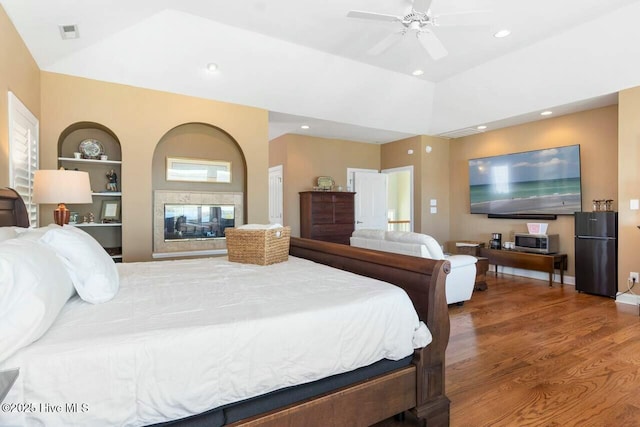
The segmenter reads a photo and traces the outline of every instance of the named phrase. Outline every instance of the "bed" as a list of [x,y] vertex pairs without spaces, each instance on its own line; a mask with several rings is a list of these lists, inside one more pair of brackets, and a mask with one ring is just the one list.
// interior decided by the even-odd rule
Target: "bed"
[[[225,425],[276,426],[316,425],[321,426],[370,425],[408,410],[412,411],[428,426],[442,426],[449,424],[449,401],[444,392],[444,355],[449,335],[449,323],[443,281],[450,265],[446,262],[395,255],[312,240],[291,238],[289,262],[264,267],[243,265],[236,269],[226,259],[173,261],[127,264],[118,266],[122,280],[117,296],[107,303],[91,305],[75,296],[65,303],[53,324],[37,341],[19,350],[0,365],[0,370],[33,358],[34,363],[21,366],[21,377],[5,402],[49,402],[66,410],[81,412],[83,402],[73,392],[89,383],[98,384],[97,390],[123,408],[135,400],[137,411],[147,415],[142,424],[175,425],[215,425],[222,416]],[[225,357],[218,346],[207,341],[205,333],[233,304],[241,307],[241,320],[230,335],[243,354],[252,354],[250,366],[235,367],[234,382],[246,371],[249,381],[233,384],[233,388],[254,387],[262,382],[254,373],[264,371],[259,364],[284,371],[273,375],[281,380],[277,389],[265,388],[250,391],[251,398],[235,402],[220,397],[211,378],[220,379],[222,374],[210,374],[219,364],[231,371],[231,366],[219,362],[206,367],[197,351],[204,351],[217,361],[238,359]],[[330,318],[320,321],[297,309],[299,303],[288,299],[291,292],[322,306],[327,294],[338,292],[326,287],[317,294],[306,294],[320,275],[344,289],[365,286],[374,293],[361,312],[338,311],[351,304],[351,296],[343,297],[344,304],[326,303]],[[415,339],[419,326],[409,334],[387,324],[387,318],[400,310],[393,308],[381,317],[386,305],[404,304],[403,297],[415,308],[414,314],[428,326],[431,342],[423,347],[406,349],[406,341]],[[323,373],[296,372],[298,366],[307,364],[296,357],[297,353],[311,353],[318,360],[329,360],[323,353],[333,340],[327,330],[336,330],[350,338],[355,347],[340,344],[356,362],[349,362],[344,354]],[[162,388],[129,396],[128,391],[148,382],[144,379],[148,372],[166,377],[183,379],[181,395],[194,395],[185,401],[161,410],[152,407],[169,392]],[[21,200],[7,189],[0,192],[0,220],[3,226],[17,226]],[[281,287],[268,291],[274,304],[261,305],[240,287],[250,291],[260,283],[260,277],[271,277]],[[382,353],[368,344],[372,339],[358,340],[367,328],[379,331],[389,327],[389,334],[380,334],[380,341],[403,341],[404,349],[396,353],[389,343],[384,344]],[[201,283],[189,284],[201,269],[215,271],[219,286],[229,288],[210,296]],[[124,340],[134,340],[138,353],[132,360],[146,361],[133,368],[120,362],[119,355],[133,350],[119,345]],[[270,344],[260,341],[270,330],[281,331],[277,347],[286,349],[283,354],[266,351]],[[302,330],[302,338],[279,326],[267,327],[275,316]],[[82,349],[91,356],[73,361],[74,371],[63,381],[65,371],[71,370],[62,362]],[[185,287],[164,285],[160,279],[163,275],[176,282],[176,275],[167,275],[167,269],[179,271],[180,283]],[[81,372],[100,372],[94,365],[101,359],[109,367],[96,379],[90,380]],[[186,329],[177,328],[186,309],[197,324]],[[102,425],[141,425],[140,419],[130,421],[103,419]],[[241,274],[257,274],[244,286],[231,279]],[[234,334],[244,327],[256,335],[245,341]],[[364,279],[360,275],[395,284],[406,291]],[[162,355],[149,362],[143,358],[156,347]],[[157,299],[147,312],[141,309],[140,300]],[[202,310],[202,304],[209,306],[208,297],[220,304],[216,310]],[[348,318],[347,327],[331,323],[333,318]],[[127,330],[126,337],[113,338],[113,329]],[[277,369],[276,361],[288,358],[294,362]],[[185,307],[177,303],[191,298],[195,306]],[[246,316],[258,313],[257,323],[250,323]],[[82,394],[89,399],[94,391],[90,387]],[[24,392],[37,388],[36,399]],[[299,379],[291,378],[297,375],[307,379],[298,387]],[[155,337],[135,335],[143,330]],[[60,346],[63,341],[71,343],[71,349]],[[194,335],[194,341],[185,340],[186,335]],[[96,402],[92,401],[90,410],[97,410]],[[196,367],[195,371],[183,371],[187,367]],[[359,275],[346,275],[339,269]],[[174,345],[161,345],[164,339]],[[137,382],[127,379],[132,374]]]

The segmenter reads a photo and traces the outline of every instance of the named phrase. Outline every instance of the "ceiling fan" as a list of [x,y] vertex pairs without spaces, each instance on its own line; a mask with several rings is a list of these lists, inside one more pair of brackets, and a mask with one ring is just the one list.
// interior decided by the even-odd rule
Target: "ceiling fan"
[[488,23],[487,11],[475,11],[460,13],[433,15],[430,8],[432,0],[413,0],[411,11],[407,15],[401,16],[354,10],[348,11],[347,17],[388,22],[398,22],[403,26],[402,30],[393,33],[383,39],[366,52],[372,55],[377,55],[382,53],[398,42],[408,33],[413,32],[423,47],[435,61],[448,55],[448,51],[432,30],[433,27],[463,25],[484,25]]

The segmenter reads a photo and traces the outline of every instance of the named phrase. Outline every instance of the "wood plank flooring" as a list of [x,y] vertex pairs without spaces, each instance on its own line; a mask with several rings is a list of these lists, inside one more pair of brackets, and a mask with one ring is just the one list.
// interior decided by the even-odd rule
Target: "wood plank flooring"
[[[550,288],[547,282],[501,274],[496,277],[491,273],[487,275],[489,288],[485,292],[474,292],[473,298],[462,306],[450,306],[451,333],[446,362],[446,390],[451,402],[451,427],[506,426],[640,426],[640,319],[638,307],[615,303],[614,299],[578,293],[573,286],[555,284]],[[382,427],[418,425],[414,419],[409,417],[403,422],[389,420],[377,426]]]

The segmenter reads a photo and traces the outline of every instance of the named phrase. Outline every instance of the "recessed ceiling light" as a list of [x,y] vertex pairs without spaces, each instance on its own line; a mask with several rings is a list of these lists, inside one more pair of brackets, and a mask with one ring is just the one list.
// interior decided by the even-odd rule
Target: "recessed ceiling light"
[[310,128],[310,126],[308,125],[301,125],[301,129],[305,129],[305,130]]
[[424,73],[424,71],[420,69],[417,69],[412,72],[412,75],[417,76],[423,75]]
[[487,126],[485,125],[479,125],[481,126],[477,126],[478,131],[479,130],[483,130],[487,129]]
[[218,64],[214,63],[211,63],[207,64],[207,70],[210,72],[214,72],[218,70]]
[[547,111],[549,110],[545,111],[544,111],[540,113],[543,116],[547,116],[552,114],[552,111]]
[[507,29],[503,29],[498,31],[494,34],[494,37],[499,38],[501,38],[509,36],[511,33],[511,31]]

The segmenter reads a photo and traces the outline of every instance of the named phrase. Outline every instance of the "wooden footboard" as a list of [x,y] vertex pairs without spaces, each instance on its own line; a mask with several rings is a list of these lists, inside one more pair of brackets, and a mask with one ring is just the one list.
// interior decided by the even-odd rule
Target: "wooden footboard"
[[[328,404],[330,408],[338,406],[347,413],[331,422],[321,415],[328,409],[325,405],[321,411],[309,411],[306,402],[263,416],[264,422],[278,412],[287,411],[287,417],[279,419],[279,425],[295,425],[284,421],[292,418],[297,411],[302,411],[307,422],[316,418],[323,421],[319,425],[369,425],[410,408],[427,426],[449,426],[449,400],[445,394],[445,351],[448,344],[450,327],[445,292],[445,279],[450,270],[449,261],[438,261],[358,248],[325,242],[299,238],[291,238],[290,254],[358,274],[392,283],[404,289],[412,300],[420,319],[426,323],[433,336],[433,342],[426,348],[415,350],[410,384],[391,378],[392,373],[322,396],[323,399],[337,402]],[[390,382],[378,393],[365,394],[366,400],[353,399],[349,410],[339,403],[352,388],[360,389],[374,388],[383,378]],[[378,411],[377,416],[382,418],[352,423],[363,413],[362,406],[366,402],[367,406],[387,409]],[[388,404],[399,395],[407,397],[395,406]],[[251,420],[250,425],[277,425],[268,423],[260,424],[257,418]],[[390,388],[394,389],[391,394],[384,391]]]

